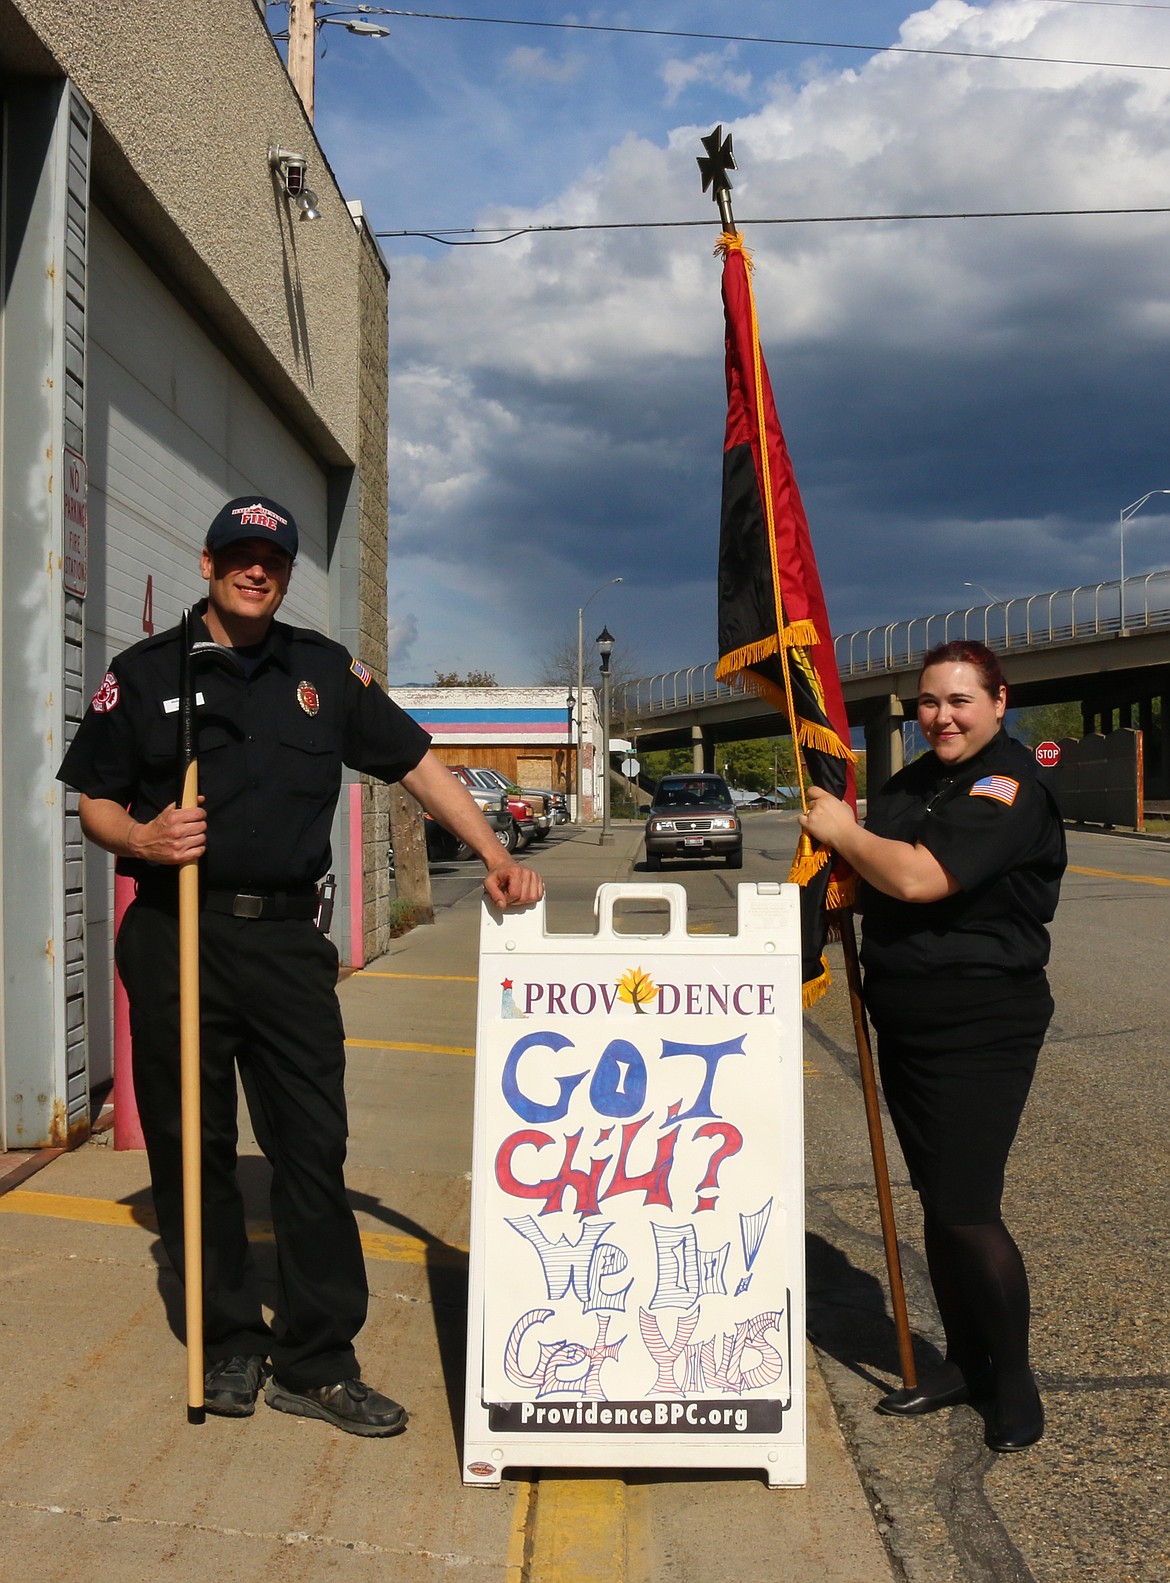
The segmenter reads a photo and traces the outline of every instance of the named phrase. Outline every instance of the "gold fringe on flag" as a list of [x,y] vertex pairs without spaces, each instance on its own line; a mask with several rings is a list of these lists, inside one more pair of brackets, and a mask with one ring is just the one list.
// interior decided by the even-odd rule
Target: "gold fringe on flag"
[[714,254],[726,260],[729,253],[736,252],[741,253],[749,278],[754,268],[754,261],[750,250],[746,247],[742,233],[724,231],[720,236],[714,248]]
[[837,734],[832,729],[798,716],[799,743],[803,747],[810,747],[834,757],[856,763],[856,756],[852,749],[843,744]]
[[[834,857],[833,849],[825,847],[814,847],[808,834],[802,832],[788,877],[790,883],[805,885]],[[857,890],[857,875],[851,874],[842,880],[830,879],[825,899],[826,913],[855,905]]]
[[817,978],[806,981],[802,987],[802,1007],[807,1010],[823,997],[830,987],[832,981],[827,959],[822,955],[821,960],[821,973]]
[[716,679],[725,681],[739,679],[748,684],[746,679],[738,674],[748,667],[760,663],[776,654],[780,647],[780,640],[778,636],[773,635],[742,647],[723,657],[717,664]]
[[[825,906],[827,914],[854,906],[857,896],[858,883],[856,874],[851,874],[841,882],[835,879],[830,881],[826,894]],[[839,938],[839,930],[836,936],[830,934],[830,938]]]
[[788,878],[790,883],[803,886],[813,879],[819,871],[832,861],[833,854],[830,848],[814,846],[806,831],[801,833]]

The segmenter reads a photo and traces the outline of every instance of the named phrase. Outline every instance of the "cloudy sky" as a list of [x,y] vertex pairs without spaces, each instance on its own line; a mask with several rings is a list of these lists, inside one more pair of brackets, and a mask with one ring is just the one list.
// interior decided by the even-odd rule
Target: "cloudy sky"
[[[753,254],[762,340],[808,514],[836,632],[970,603],[973,583],[1000,597],[1117,577],[1119,510],[1169,481],[1170,214],[778,224],[798,217],[1015,210],[1147,208],[1170,204],[1170,6],[1102,0],[942,0],[921,10],[880,0],[647,0],[563,9],[551,0],[465,0],[458,10],[515,23],[380,16],[390,39],[360,39],[326,26],[317,82],[317,130],[346,196],[361,197],[376,231],[576,225],[586,228],[472,247],[390,236],[391,609],[393,681],[431,682],[436,669],[488,669],[507,684],[538,680],[552,650],[575,645],[578,605],[612,576],[625,581],[594,599],[585,617],[587,643],[605,622],[645,673],[714,658],[716,565],[724,398],[716,211],[698,178],[699,139],[720,122],[735,137],[735,214]],[[1170,566],[1170,515],[1155,498],[1125,529],[1128,572]],[[630,27],[815,41],[789,44],[601,31]],[[900,45],[903,52],[832,48],[833,44]],[[523,26],[575,20],[599,30]]]

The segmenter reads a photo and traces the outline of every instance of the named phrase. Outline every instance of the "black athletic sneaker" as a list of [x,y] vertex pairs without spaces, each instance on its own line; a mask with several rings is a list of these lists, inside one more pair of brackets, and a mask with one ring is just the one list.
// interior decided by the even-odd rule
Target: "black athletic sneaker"
[[272,1377],[265,1388],[265,1400],[269,1406],[290,1414],[323,1420],[347,1432],[365,1436],[392,1436],[405,1431],[409,1416],[401,1405],[375,1391],[359,1379],[346,1380],[334,1385],[298,1390],[283,1386]]
[[206,1369],[204,1385],[206,1411],[223,1416],[249,1416],[254,1413],[258,1392],[268,1376],[267,1360],[261,1356],[233,1356],[215,1361]]

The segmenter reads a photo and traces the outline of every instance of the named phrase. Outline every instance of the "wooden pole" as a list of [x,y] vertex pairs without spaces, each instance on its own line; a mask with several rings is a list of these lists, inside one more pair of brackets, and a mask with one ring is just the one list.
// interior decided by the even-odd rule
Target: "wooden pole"
[[903,1386],[913,1390],[917,1381],[905,1296],[874,1066],[862,993],[861,978],[852,911],[846,910],[840,914],[840,929],[863,1092],[865,1110],[875,1180]]
[[316,10],[316,0],[288,0],[288,72],[310,123],[314,121]]
[[[205,1423],[203,1338],[202,1169],[199,955],[199,869],[197,860],[179,866],[179,946],[181,1114],[188,1423]],[[190,610],[184,611],[181,629],[180,696],[180,746],[183,769],[180,806],[185,809],[198,806],[198,770],[194,746],[194,697]]]

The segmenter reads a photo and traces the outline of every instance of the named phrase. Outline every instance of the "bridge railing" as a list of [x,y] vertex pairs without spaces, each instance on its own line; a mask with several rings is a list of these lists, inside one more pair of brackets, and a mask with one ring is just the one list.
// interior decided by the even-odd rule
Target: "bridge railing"
[[[840,634],[834,644],[841,679],[903,669],[916,664],[936,644],[962,639],[979,641],[999,652],[1139,631],[1170,625],[1170,569],[1120,581],[1116,580],[1024,596],[912,618]],[[614,694],[615,716],[627,719],[676,711],[698,704],[738,696],[744,689],[715,680],[716,661],[621,683]]]

